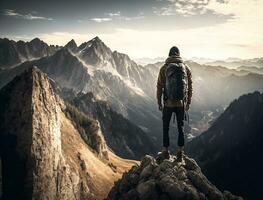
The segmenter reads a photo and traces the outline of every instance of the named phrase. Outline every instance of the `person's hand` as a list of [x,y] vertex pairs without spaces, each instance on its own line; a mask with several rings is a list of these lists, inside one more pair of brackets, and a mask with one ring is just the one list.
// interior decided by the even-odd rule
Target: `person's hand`
[[161,105],[160,103],[158,107],[161,112],[163,109],[162,103]]
[[188,111],[190,107],[190,104],[186,104],[185,110]]

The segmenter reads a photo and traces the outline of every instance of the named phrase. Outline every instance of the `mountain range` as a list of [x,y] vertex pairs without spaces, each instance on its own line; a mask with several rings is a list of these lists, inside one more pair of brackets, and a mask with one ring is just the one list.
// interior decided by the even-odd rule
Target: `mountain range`
[[[159,70],[164,62],[160,62],[143,66],[137,64],[126,55],[115,51],[111,51],[100,38],[96,37],[89,41],[77,46],[74,40],[69,41],[64,47],[58,47],[55,53],[35,60],[27,61],[10,69],[8,66],[0,72],[0,88],[13,79],[15,75],[19,74],[27,68],[35,65],[48,75],[60,88],[71,90],[75,93],[83,93],[92,92],[96,99],[108,102],[111,108],[141,128],[154,142],[157,147],[161,138],[161,114],[157,108],[155,96],[156,88],[156,82]],[[223,67],[216,67],[207,65],[203,65],[190,61],[186,61],[192,70],[194,87],[193,103],[190,110],[190,128],[188,128],[189,138],[195,137],[207,129],[210,125],[222,112],[229,103],[234,99],[245,93],[257,90],[262,91],[263,79],[263,75],[244,71],[240,71]],[[33,41],[40,39],[34,39]]]
[[58,48],[59,50],[59,46],[48,45],[44,42],[37,38],[34,39],[29,42],[25,42],[21,40],[17,42],[13,41],[6,38],[0,38],[0,69],[3,69],[13,67],[23,62],[30,60],[38,59],[42,57],[52,55]]
[[242,66],[251,67],[255,67],[262,68],[263,66],[263,58],[244,59],[239,59],[235,58],[233,59],[223,60],[219,60],[207,62],[204,64],[215,66],[221,66],[230,68],[234,68],[235,69]]

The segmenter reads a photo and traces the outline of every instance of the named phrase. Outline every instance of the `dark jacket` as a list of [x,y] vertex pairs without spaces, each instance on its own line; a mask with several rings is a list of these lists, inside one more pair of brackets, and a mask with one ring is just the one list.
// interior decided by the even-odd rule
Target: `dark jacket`
[[[192,79],[191,72],[188,66],[185,64],[180,56],[171,56],[166,59],[165,63],[161,68],[158,76],[157,87],[157,97],[158,105],[161,105],[162,100],[163,89],[165,88],[166,76],[166,67],[167,67],[169,63],[183,63],[186,69],[188,82],[188,92],[187,96],[188,96],[186,104],[190,105],[191,104],[192,94],[193,89],[192,88]],[[166,100],[164,103],[165,106],[170,107],[174,107],[183,106],[183,102],[181,101],[176,101]]]

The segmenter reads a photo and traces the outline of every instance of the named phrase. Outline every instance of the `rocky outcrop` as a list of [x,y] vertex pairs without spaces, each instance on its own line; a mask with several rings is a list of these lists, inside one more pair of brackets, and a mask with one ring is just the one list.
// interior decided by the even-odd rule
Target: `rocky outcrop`
[[[73,118],[67,117],[63,111],[65,108],[64,102],[55,94],[49,82],[47,75],[43,73],[38,69],[34,67],[29,69],[16,78],[0,91],[0,118],[1,122],[0,127],[0,158],[2,165],[2,171],[1,172],[3,193],[2,198],[6,200],[13,199],[56,199],[60,200],[69,199],[103,199],[110,189],[114,182],[119,178],[123,171],[129,169],[135,162],[121,159],[109,151],[105,153],[100,154],[100,150],[108,149],[104,141],[96,142],[99,148],[95,150],[89,143],[84,141]],[[97,137],[104,140],[99,126],[94,128],[92,124],[86,133],[93,134],[91,138]]]
[[122,199],[133,200],[173,200],[171,199],[182,200],[242,200],[242,198],[233,195],[227,191],[221,192],[211,183],[207,179],[202,173],[200,168],[194,160],[186,156],[184,158],[183,162],[177,162],[176,157],[172,155],[169,160],[166,159],[157,163],[157,161],[152,157],[147,155],[142,160],[140,165],[133,166],[131,170],[123,175],[122,179],[118,181],[108,195],[107,200],[118,200]]
[[[78,175],[74,172],[69,170],[69,166],[66,164],[62,154],[60,125],[61,127],[60,110],[59,103],[49,84],[47,76],[43,74],[35,68],[30,68],[27,72],[16,78],[2,90],[0,95],[1,103],[1,141],[4,145],[2,146],[1,153],[3,168],[3,199],[13,199],[16,197],[23,199],[63,199],[64,195],[72,198],[76,195],[74,191],[78,185],[78,181],[72,182],[72,179],[78,179]],[[19,182],[20,187],[16,186]]]

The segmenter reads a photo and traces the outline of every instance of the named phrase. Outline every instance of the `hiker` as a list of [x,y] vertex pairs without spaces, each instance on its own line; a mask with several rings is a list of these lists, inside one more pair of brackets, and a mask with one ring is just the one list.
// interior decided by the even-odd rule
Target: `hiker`
[[[183,157],[184,137],[184,131],[183,127],[184,125],[185,111],[188,111],[191,103],[192,93],[192,83],[191,72],[188,66],[185,64],[180,56],[180,50],[175,46],[170,49],[169,53],[169,57],[166,59],[165,63],[161,68],[158,76],[157,87],[157,98],[159,109],[162,113],[163,127],[163,149],[161,153],[164,159],[169,159],[170,155],[169,148],[169,126],[171,118],[173,113],[175,113],[177,122],[178,132],[178,143],[179,149],[177,153],[177,158],[180,163]],[[161,101],[163,96],[163,102]]]

